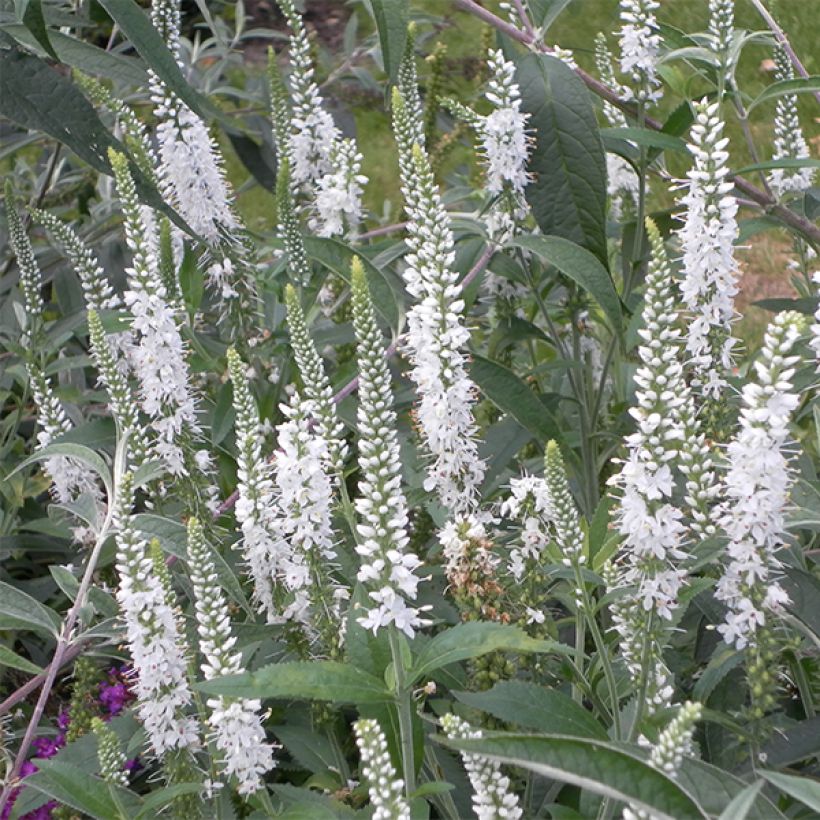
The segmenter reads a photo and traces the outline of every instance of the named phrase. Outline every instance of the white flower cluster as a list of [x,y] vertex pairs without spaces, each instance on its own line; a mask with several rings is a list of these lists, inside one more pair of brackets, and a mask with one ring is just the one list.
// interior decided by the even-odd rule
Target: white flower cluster
[[622,73],[630,77],[632,81],[632,87],[627,88],[627,98],[643,101],[657,101],[661,98],[660,81],[657,72],[657,68],[661,39],[655,13],[660,5],[656,0],[620,0],[620,17],[622,24],[619,34],[619,42],[621,51],[620,64]]
[[709,33],[712,38],[712,48],[719,61],[719,70],[724,73],[724,79],[732,68],[733,62],[730,52],[734,30],[734,0],[709,0]]
[[187,664],[179,626],[162,580],[155,571],[146,542],[135,526],[131,514],[133,499],[131,476],[127,474],[122,480],[115,503],[114,515],[117,549],[116,567],[121,580],[116,595],[126,630],[126,637],[133,664],[135,676],[132,687],[137,697],[137,711],[143,723],[153,751],[159,756],[170,750],[191,747],[198,744],[198,727],[195,717],[185,715],[185,709],[193,700],[187,677]]
[[132,253],[132,266],[126,269],[128,286],[123,299],[133,317],[132,328],[136,338],[130,352],[133,369],[140,381],[140,407],[151,418],[151,428],[157,436],[152,448],[173,476],[188,475],[181,439],[183,435],[195,438],[199,434],[194,393],[191,386],[185,345],[181,335],[179,318],[168,302],[154,247],[156,243],[151,241],[153,224],[146,225],[125,156],[111,151],[110,158],[125,220],[125,235],[127,244]]
[[[315,405],[294,392],[290,404],[280,406],[286,420],[278,427],[277,451],[274,464],[275,486],[275,501],[278,508],[278,530],[288,544],[288,551],[282,562],[280,573],[284,587],[293,597],[284,610],[283,617],[308,625],[311,621],[311,605],[317,603],[311,599],[312,588],[326,586],[318,576],[319,568],[331,566],[337,557],[332,526],[333,484],[327,471],[329,460],[327,441],[313,429],[316,416]],[[339,587],[333,591],[336,603],[347,597],[347,590]]]
[[292,183],[297,187],[314,184],[332,169],[331,152],[341,136],[330,113],[324,108],[322,96],[314,79],[314,69],[310,55],[310,45],[304,24],[292,0],[277,0],[292,31],[290,38],[290,60],[291,64],[290,87],[293,104],[293,110],[288,149],[288,155],[291,165]]
[[510,481],[510,494],[501,505],[501,515],[518,519],[523,526],[520,533],[521,545],[511,548],[507,568],[516,581],[520,581],[526,570],[528,562],[538,562],[550,539],[549,523],[552,512],[551,500],[544,477],[527,475]]
[[[550,440],[547,444],[545,455],[544,481],[549,501],[549,510],[552,528],[565,566],[580,569],[586,562],[584,551],[585,539],[581,528],[578,510],[571,493],[561,452],[557,442]],[[575,589],[576,601],[579,605],[582,599],[582,590]]]
[[[51,491],[53,499],[62,504],[76,500],[81,494],[87,494],[96,499],[101,497],[100,490],[87,466],[81,462],[66,456],[51,456],[44,461],[44,468],[52,483]],[[38,448],[43,448],[51,444],[54,440],[72,429],[73,425],[66,415],[61,403],[52,390],[45,376],[40,369],[33,365],[29,365],[28,369],[33,399],[38,409],[38,418],[41,428],[37,435]]]
[[502,49],[489,52],[488,59],[489,80],[486,97],[493,107],[492,112],[481,119],[481,135],[484,158],[487,164],[487,191],[492,194],[498,194],[506,187],[510,187],[517,197],[521,197],[529,179],[526,168],[530,148],[526,127],[529,116],[521,111],[520,91],[515,79],[515,64],[505,59]]
[[[661,733],[656,743],[652,745],[649,761],[653,766],[671,777],[676,777],[684,758],[694,756],[695,750],[692,740],[696,723],[700,719],[702,712],[701,704],[687,701],[679,707],[677,714]],[[652,820],[654,815],[645,809],[632,804],[623,810],[623,820]]]
[[363,269],[356,259],[352,272],[353,320],[358,343],[359,383],[359,406],[358,410],[360,483],[355,507],[360,519],[358,526],[359,543],[355,550],[362,559],[357,579],[367,585],[372,603],[359,623],[375,632],[391,624],[412,638],[416,629],[428,623],[420,616],[420,610],[407,602],[415,599],[420,578],[415,571],[422,565],[417,556],[408,550],[408,511],[402,488],[401,462],[389,370],[384,355],[384,348]]
[[[200,646],[204,659],[202,670],[206,679],[243,672],[242,655],[234,647],[236,640],[232,635],[227,601],[200,524],[197,519],[193,518],[188,521],[188,564],[193,591]],[[221,769],[226,777],[236,777],[239,795],[252,794],[263,785],[262,776],[275,766],[272,745],[266,742],[260,715],[261,700],[220,696],[208,699],[207,705],[211,711],[207,720],[214,733],[214,743],[220,754]]]
[[[610,198],[612,218],[617,221],[622,216],[625,205],[633,206],[637,200],[639,189],[639,178],[632,165],[619,155],[608,152],[606,156],[607,168],[607,191]],[[606,38],[602,32],[596,36],[595,47],[596,64],[601,81],[621,96],[628,97],[627,89],[618,82],[613,71],[611,55],[606,44]],[[605,116],[611,127],[619,128],[628,126],[624,112],[606,100],[602,103]]]
[[310,45],[304,23],[292,0],[277,0],[291,27],[290,46],[290,89],[293,112],[288,112],[280,80],[276,80],[277,88],[274,94],[274,129],[280,157],[287,156],[290,165],[291,183],[295,191],[301,189],[307,191],[312,199],[311,228],[322,236],[333,236],[356,228],[361,216],[361,197],[368,178],[361,174],[362,157],[353,139],[343,139],[330,114],[325,108],[323,98],[314,78],[315,71],[310,57]]
[[[473,753],[461,752],[461,756],[473,789],[473,808],[478,820],[517,820],[524,815],[519,803],[518,798],[512,789],[509,777],[502,774],[498,763]],[[481,730],[474,729],[464,720],[451,713],[442,716],[441,724],[449,739],[479,739],[483,736]]]
[[728,179],[728,138],[722,136],[724,124],[719,117],[719,103],[710,104],[705,100],[695,104],[696,119],[691,131],[689,148],[695,160],[687,175],[686,193],[679,202],[686,208],[683,225],[678,232],[683,253],[682,261],[684,277],[681,288],[684,303],[692,315],[688,325],[687,352],[691,355],[696,384],[708,398],[717,399],[725,384],[725,375],[732,367],[732,349],[736,341],[731,334],[731,324],[735,316],[734,298],[737,293],[738,265],[734,255],[734,244],[738,236],[736,216],[738,207],[736,199],[730,194],[733,186]]
[[297,290],[291,285],[287,285],[285,295],[287,310],[287,319],[294,356],[303,384],[306,398],[313,403],[316,416],[316,426],[319,434],[327,446],[329,468],[337,477],[341,476],[348,448],[344,439],[344,426],[339,419],[333,397],[333,392],[323,364],[310,335]]
[[426,491],[436,490],[442,504],[455,516],[467,515],[476,507],[485,464],[478,457],[477,429],[472,409],[477,389],[467,373],[467,359],[462,349],[469,340],[469,333],[463,324],[464,304],[456,273],[452,268],[455,255],[448,215],[443,206],[427,156],[418,144],[407,144],[405,137],[414,130],[407,120],[408,113],[398,89],[394,89],[393,106],[395,132],[399,147],[402,189],[409,221],[407,266],[403,275],[408,291],[417,301],[408,313],[407,346],[412,364],[411,377],[417,386],[420,400],[416,413],[424,441],[433,457],[424,485]]
[[[810,153],[800,125],[797,104],[797,95],[787,94],[777,97],[774,124],[774,147],[773,160],[810,158]],[[810,167],[774,169],[769,173],[769,184],[777,195],[781,197],[791,192],[800,194],[812,186],[814,178],[814,169]],[[779,81],[794,79],[794,71],[788,56],[782,48],[778,47],[775,52],[776,73],[775,78]]]
[[127,759],[122,749],[119,738],[109,726],[98,717],[93,717],[91,724],[91,728],[97,740],[97,755],[100,766],[100,774],[105,782],[117,786],[128,787],[128,774],[125,767]]
[[[23,293],[25,308],[24,344],[30,346],[35,342],[36,330],[42,323],[43,302],[41,297],[42,277],[28,236],[16,211],[10,183],[6,187],[6,208],[10,245],[16,257],[19,271],[20,287]],[[60,402],[52,390],[42,369],[29,357],[27,369],[41,428],[37,435],[38,446],[42,449],[73,427]],[[100,491],[88,470],[82,463],[65,456],[53,456],[45,460],[44,468],[52,482],[52,496],[60,503],[69,503],[85,492],[95,498],[100,498]]]
[[354,141],[350,139],[341,139],[333,148],[330,158],[331,169],[317,181],[314,204],[314,214],[309,221],[310,228],[320,236],[331,236],[344,234],[346,225],[351,232],[355,231],[361,218],[363,186],[367,184],[368,178],[360,173],[363,159]]
[[42,321],[43,303],[41,294],[42,278],[29,237],[21,221],[15,205],[11,181],[7,180],[5,187],[6,211],[10,246],[16,258],[19,275],[19,285],[23,295],[25,308],[25,321],[23,342],[27,340],[30,345],[33,340],[33,329],[39,326]]
[[237,462],[237,482],[238,498],[234,511],[242,534],[240,547],[253,581],[255,601],[270,623],[280,620],[280,612],[274,597],[274,586],[287,551],[287,546],[279,531],[278,514],[270,468],[262,454],[262,439],[257,408],[248,384],[244,364],[235,350],[230,349],[227,354],[229,371],[234,393],[233,404],[236,416]]
[[[123,302],[119,295],[115,293],[97,257],[72,229],[49,212],[38,210],[33,213],[37,219],[54,237],[62,247],[80,281],[87,309],[95,311],[99,314],[107,310],[117,310],[122,308]],[[125,331],[108,335],[116,350],[117,367],[125,374],[128,365],[126,356],[119,356],[128,352],[133,337],[129,331]]]
[[404,796],[404,783],[397,775],[396,770],[391,761],[385,737],[377,721],[370,719],[360,719],[354,723],[357,745],[361,756],[362,774],[369,784],[369,795],[373,810],[372,815],[373,820],[411,820],[410,807]]
[[650,762],[657,768],[673,777],[679,770],[684,757],[694,756],[694,749],[692,740],[696,723],[701,719],[702,707],[700,703],[687,701],[680,706],[676,715],[665,729],[661,733],[650,754]]
[[[224,172],[222,157],[204,122],[151,71],[149,81],[155,117],[159,120],[156,130],[161,190],[190,226],[210,244],[217,244],[235,231],[239,224],[233,209],[232,196]],[[180,62],[180,0],[152,0],[152,22],[165,41],[175,58]]]
[[[687,574],[679,565],[687,556],[683,547],[687,532],[682,511],[673,503],[674,471],[685,433],[681,419],[690,409],[691,399],[682,364],[682,347],[677,322],[675,280],[666,256],[662,238],[653,222],[646,220],[652,255],[646,279],[643,314],[643,328],[638,332],[642,342],[637,352],[642,364],[635,373],[636,405],[629,411],[637,423],[637,431],[626,438],[628,453],[620,472],[608,482],[621,489],[617,519],[618,529],[623,538],[618,560],[617,585],[631,590],[613,606],[613,619],[621,640],[622,651],[631,674],[637,679],[644,673],[650,676],[647,698],[653,708],[663,704],[672,696],[658,648],[662,642],[664,621],[670,621],[678,604],[678,596]],[[644,670],[648,644],[652,650],[648,655],[655,671]]]
[[779,563],[776,553],[785,541],[785,513],[793,480],[785,450],[789,437],[789,420],[800,400],[791,380],[799,357],[789,355],[804,326],[804,320],[798,313],[786,312],[777,315],[769,325],[759,361],[755,362],[756,381],[750,381],[743,387],[740,429],[726,449],[728,467],[724,482],[725,502],[721,509],[720,524],[728,538],[726,571],[718,584],[715,596],[728,607],[725,623],[717,627],[725,641],[740,649],[755,642],[757,631],[766,624],[768,613],[777,612],[789,598],[775,577]]

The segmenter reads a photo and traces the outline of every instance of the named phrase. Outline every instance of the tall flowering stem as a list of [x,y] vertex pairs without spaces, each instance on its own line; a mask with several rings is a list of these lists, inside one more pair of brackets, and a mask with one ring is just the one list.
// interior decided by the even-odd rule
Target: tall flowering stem
[[[777,97],[774,122],[774,146],[773,159],[809,159],[810,153],[800,123],[797,104],[797,96],[792,93]],[[815,174],[814,169],[809,167],[797,168],[773,169],[769,174],[769,184],[779,198],[791,193],[800,194],[812,186]],[[778,47],[775,51],[775,80],[780,81],[794,79],[794,70],[788,56],[782,48]]]
[[417,301],[408,313],[407,347],[412,365],[411,376],[419,391],[420,401],[416,412],[423,439],[433,459],[424,485],[427,490],[436,490],[443,505],[455,516],[469,515],[477,505],[485,467],[478,455],[477,428],[473,415],[476,387],[467,373],[467,358],[463,350],[470,337],[462,318],[464,304],[456,273],[453,269],[454,245],[447,213],[443,206],[426,153],[418,143],[408,143],[415,127],[408,120],[409,112],[398,89],[394,89],[393,100],[394,129],[399,148],[402,189],[409,221],[407,266],[403,275],[408,291]]
[[408,548],[408,511],[402,487],[401,463],[389,369],[384,356],[384,347],[364,272],[359,261],[355,259],[352,272],[353,319],[358,345],[359,383],[358,429],[361,476],[355,506],[360,519],[357,529],[360,540],[356,550],[362,559],[357,579],[368,587],[371,601],[359,623],[375,632],[392,624],[410,637],[426,623],[413,603],[420,579],[416,573],[422,562]]
[[329,470],[330,460],[328,444],[314,422],[318,415],[315,404],[294,392],[290,404],[280,407],[286,419],[278,428],[277,449],[274,465],[275,497],[279,512],[278,526],[289,547],[280,570],[284,587],[292,597],[284,611],[284,617],[302,624],[309,639],[319,638],[321,653],[338,656],[343,636],[341,606],[349,596],[349,590],[332,577],[331,571],[338,561],[332,524],[333,484]]
[[370,799],[373,809],[372,820],[411,820],[410,807],[404,796],[404,783],[398,776],[390,758],[385,736],[378,723],[372,719],[360,719],[354,725],[357,744],[361,758],[362,774],[368,783]]
[[361,476],[355,506],[359,518],[356,549],[361,561],[357,578],[367,588],[370,601],[364,607],[365,613],[358,623],[375,633],[387,627],[395,673],[395,693],[400,725],[405,786],[408,794],[414,790],[415,770],[411,694],[405,679],[406,674],[402,633],[412,638],[416,630],[430,623],[422,617],[422,610],[414,604],[420,579],[416,572],[422,562],[409,549],[407,504],[402,490],[401,464],[389,368],[385,359],[384,347],[363,268],[356,257],[351,270],[354,327],[358,343],[359,385],[358,427]]
[[661,5],[655,0],[620,0],[620,17],[622,24],[619,32],[620,56],[620,66],[622,73],[631,79],[632,85],[627,87],[628,97],[635,99],[640,103],[658,100],[661,96],[659,79],[657,69],[661,40],[659,29],[655,13]]
[[292,285],[287,285],[285,295],[288,325],[290,332],[292,346],[298,369],[303,382],[305,395],[314,405],[318,433],[327,445],[329,467],[341,481],[347,449],[344,437],[344,427],[339,419],[333,399],[333,391],[320,356],[310,335],[298,292]]
[[[523,811],[519,804],[518,798],[512,789],[509,777],[502,774],[498,763],[487,759],[477,754],[462,752],[461,756],[473,789],[472,803],[475,814],[479,820],[496,820],[496,818],[507,818],[517,820],[523,816]],[[464,720],[450,713],[442,716],[441,725],[449,739],[479,739],[484,735],[480,730],[474,729]]]
[[483,156],[487,169],[487,192],[493,196],[503,195],[497,206],[493,208],[496,220],[490,219],[490,231],[513,230],[516,222],[527,216],[528,207],[523,193],[531,178],[526,170],[531,142],[526,130],[529,115],[520,110],[521,104],[520,89],[515,80],[515,63],[505,59],[501,49],[490,52],[488,59],[489,78],[486,97],[493,107],[491,113],[479,120],[478,125]]
[[[201,652],[204,657],[202,670],[206,679],[243,672],[242,654],[234,648],[236,639],[231,632],[228,604],[201,526],[197,519],[193,518],[188,521],[188,561],[191,581],[193,586],[195,611]],[[261,701],[257,699],[237,698],[221,696],[207,700],[209,710],[208,723],[213,733],[213,741],[220,755],[220,768],[225,776],[236,779],[239,795],[249,795],[263,787],[262,776],[274,767],[273,746],[266,742],[261,716]]]
[[712,39],[712,48],[718,63],[717,67],[718,83],[718,99],[722,99],[725,86],[733,73],[736,57],[732,52],[732,46],[734,31],[734,0],[709,0],[709,33]]
[[14,193],[10,179],[7,179],[4,190],[10,246],[16,257],[19,274],[19,286],[23,295],[25,310],[24,314],[25,322],[23,338],[30,344],[36,341],[42,327],[43,300],[41,294],[42,278],[29,237],[16,209]]
[[778,578],[779,561],[776,553],[786,542],[785,515],[793,482],[787,450],[790,419],[800,400],[792,380],[799,357],[790,354],[805,325],[804,317],[792,312],[777,314],[768,327],[760,359],[754,363],[755,380],[743,386],[740,428],[726,450],[728,467],[724,480],[725,503],[721,508],[719,522],[728,539],[725,570],[716,590],[716,597],[728,607],[725,622],[717,628],[725,641],[739,649],[747,648],[749,677],[752,688],[754,716],[761,717],[773,703],[773,665],[776,655],[773,622],[789,599]]
[[145,728],[151,748],[160,757],[171,751],[189,749],[198,745],[198,726],[195,717],[185,714],[192,701],[192,694],[187,677],[187,664],[181,631],[161,578],[156,575],[146,541],[136,527],[131,512],[133,501],[132,476],[124,474],[114,504],[114,524],[117,548],[116,566],[120,579],[117,598],[126,630],[126,638],[133,664],[135,677],[132,687],[137,697],[137,710]]
[[629,672],[641,689],[640,701],[650,712],[669,703],[673,693],[670,675],[661,657],[668,629],[663,624],[672,620],[687,573],[679,565],[688,556],[684,548],[686,537],[684,514],[673,501],[676,465],[684,433],[681,417],[691,400],[681,361],[682,346],[677,321],[675,283],[657,227],[647,219],[652,252],[644,296],[643,327],[639,332],[642,343],[637,353],[642,363],[635,375],[637,405],[629,411],[637,423],[637,431],[626,438],[628,455],[619,474],[609,481],[621,490],[617,515],[618,529],[623,538],[618,558],[618,585],[629,591],[613,605],[613,618]]
[[50,213],[42,210],[34,210],[33,215],[53,236],[62,247],[80,281],[87,306],[99,313],[105,310],[115,310],[122,307],[122,300],[113,290],[105,272],[95,254],[70,227]]
[[[154,110],[158,123],[156,131],[160,190],[196,233],[204,239],[208,247],[205,262],[208,266],[209,279],[221,307],[220,316],[229,317],[229,332],[243,339],[255,328],[257,300],[253,270],[249,261],[252,251],[234,204],[234,196],[226,177],[223,158],[204,121],[170,90],[153,72],[149,70],[149,82]],[[180,0],[152,0],[152,22],[179,63],[181,58],[180,35]]]
[[720,398],[726,383],[726,375],[732,367],[732,349],[736,342],[731,333],[735,313],[734,298],[737,293],[738,265],[734,255],[734,245],[738,235],[736,216],[738,207],[736,199],[730,194],[733,186],[728,179],[728,138],[722,136],[724,124],[719,117],[719,104],[704,100],[694,105],[696,118],[691,131],[689,147],[694,160],[684,185],[686,192],[679,202],[686,208],[679,234],[682,252],[683,280],[681,287],[683,301],[690,314],[687,333],[686,349],[691,358],[695,385],[713,405]]
[[[13,191],[9,180],[5,187],[7,221],[11,248],[17,257],[20,285],[24,300],[23,346],[26,351],[26,367],[41,429],[37,435],[38,447],[45,447],[74,427],[62,405],[53,391],[35,352],[42,343],[43,321],[42,276],[30,240],[16,209]],[[45,461],[44,468],[52,483],[52,496],[57,502],[68,503],[84,493],[98,499],[99,490],[92,476],[83,464],[67,456],[52,456]]]
[[149,416],[156,438],[154,451],[173,475],[182,476],[188,473],[183,450],[183,437],[198,437],[199,431],[194,393],[191,386],[185,347],[180,330],[181,322],[168,302],[150,230],[153,226],[145,223],[125,155],[111,151],[110,158],[125,219],[126,242],[132,253],[132,265],[127,270],[128,288],[123,298],[133,317],[133,329],[137,337],[131,353],[134,369],[140,381],[140,401],[143,411]]
[[292,118],[288,144],[288,157],[291,164],[292,182],[295,187],[314,184],[331,169],[330,154],[340,137],[331,115],[324,107],[322,97],[314,78],[315,73],[310,54],[310,45],[304,23],[292,0],[276,0],[285,16],[291,29],[290,42],[291,73],[289,78],[292,101]]
[[286,547],[277,523],[273,484],[270,468],[262,454],[262,438],[257,407],[250,390],[245,365],[237,352],[231,348],[228,352],[228,368],[233,387],[233,404],[236,416],[237,463],[239,496],[235,508],[236,518],[242,533],[240,547],[253,581],[255,600],[260,610],[265,613],[269,622],[277,621],[280,613],[274,598],[275,582]]

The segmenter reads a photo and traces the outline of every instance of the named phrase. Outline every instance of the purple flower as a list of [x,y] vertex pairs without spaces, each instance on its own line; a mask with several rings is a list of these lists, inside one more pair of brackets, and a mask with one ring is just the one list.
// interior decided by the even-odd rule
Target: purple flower
[[65,734],[61,733],[52,738],[48,737],[37,738],[33,743],[35,752],[34,756],[38,758],[47,759],[55,756],[65,744]]

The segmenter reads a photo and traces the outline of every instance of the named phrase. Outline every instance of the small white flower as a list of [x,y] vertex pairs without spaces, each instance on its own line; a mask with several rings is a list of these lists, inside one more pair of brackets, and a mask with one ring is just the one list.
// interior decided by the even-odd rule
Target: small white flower
[[621,50],[620,63],[621,71],[632,79],[632,86],[626,89],[629,97],[642,101],[657,101],[661,96],[657,67],[661,42],[655,11],[659,8],[659,3],[654,0],[620,0],[620,17],[622,24],[619,34],[619,41]]
[[[462,752],[461,756],[473,789],[473,808],[479,820],[498,820],[502,818],[517,820],[524,815],[518,799],[511,787],[510,779],[501,773],[500,764],[473,753]],[[440,721],[449,739],[479,739],[483,736],[481,730],[474,729],[464,720],[452,714],[445,714]]]

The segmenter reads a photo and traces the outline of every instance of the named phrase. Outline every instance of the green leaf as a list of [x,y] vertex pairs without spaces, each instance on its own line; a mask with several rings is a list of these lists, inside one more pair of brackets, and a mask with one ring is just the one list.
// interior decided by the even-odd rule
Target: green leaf
[[573,280],[597,301],[616,329],[620,327],[622,320],[621,303],[608,270],[598,260],[594,255],[584,248],[559,236],[539,235],[517,237],[508,244],[529,250]]
[[608,735],[603,726],[585,709],[562,692],[525,681],[511,680],[497,683],[491,690],[480,692],[455,692],[455,697],[464,704],[488,713],[499,719],[521,727],[539,732],[559,734],[608,740]]
[[46,54],[56,60],[59,59],[51,43],[42,7],[41,0],[15,0],[15,5],[18,17],[26,28],[34,37]]
[[[25,781],[26,789],[31,788],[41,792],[97,820],[110,820],[122,815],[110,794],[108,784],[77,767],[61,760],[37,760],[38,771],[27,777]],[[118,787],[114,787],[122,801],[133,808],[137,806],[137,797],[131,791]]]
[[[86,73],[104,77],[120,83],[143,85],[147,83],[147,73],[138,59],[110,52],[86,42],[64,34],[58,30],[50,30],[49,36],[58,60],[63,64],[80,69]],[[37,41],[28,29],[21,25],[6,25],[1,28],[22,44],[33,48],[37,48]]]
[[529,7],[533,23],[542,32],[546,32],[564,9],[569,5],[572,0],[527,0],[527,6]]
[[529,124],[535,140],[528,169],[534,177],[525,191],[536,221],[543,234],[563,237],[588,249],[605,265],[608,259],[605,228],[607,175],[604,151],[588,90],[574,72],[560,60],[543,54],[527,53],[517,61],[516,79],[520,86],[522,98],[522,109],[530,115]]
[[[69,148],[81,159],[97,171],[107,175],[111,174],[106,152],[110,146],[127,155],[127,149],[107,131],[93,106],[71,81],[39,58],[15,49],[0,49],[0,114],[28,131],[39,132],[49,135]],[[193,236],[191,230],[176,212],[167,205],[156,190],[133,163],[131,169],[139,195],[145,203],[169,216],[180,227]]]
[[392,330],[398,330],[400,321],[399,302],[393,289],[382,271],[366,258],[336,239],[304,236],[304,244],[307,255],[338,275],[350,284],[350,271],[353,258],[358,255],[363,266],[376,310]]
[[0,582],[0,628],[7,628],[30,629],[36,631],[43,631],[50,635],[56,636],[60,628],[61,620],[57,613],[18,588],[4,582]]
[[[185,526],[178,522],[155,515],[143,513],[134,516],[134,523],[141,532],[150,538],[155,537],[160,540],[163,550],[179,559],[187,562],[187,532]],[[210,555],[215,565],[220,583],[235,602],[240,605],[250,618],[254,618],[255,614],[250,606],[239,582],[231,568],[224,558],[215,550],[211,548]]]
[[776,772],[757,770],[757,774],[767,780],[779,789],[807,806],[820,815],[820,782],[808,777],[798,777]]
[[424,646],[415,659],[413,667],[407,674],[411,682],[419,680],[433,671],[456,662],[477,657],[498,650],[513,652],[556,652],[565,655],[570,649],[554,642],[538,640],[530,637],[518,627],[492,622],[470,622],[456,625],[437,635]]
[[94,108],[71,81],[38,58],[14,49],[0,51],[0,112],[27,130],[43,132],[62,142],[96,170],[106,174],[110,173],[105,153],[109,147],[125,150],[109,133],[100,120]]
[[686,154],[689,153],[685,142],[681,138],[658,131],[633,127],[609,127],[601,130],[601,136],[605,141],[609,138],[628,141],[637,145]]
[[770,160],[743,167],[732,172],[734,176],[740,176],[746,174],[755,172],[781,168],[794,168],[809,167],[816,168],[820,167],[820,160],[805,157],[800,159],[792,158]]
[[223,119],[222,112],[191,87],[185,79],[175,58],[145,12],[132,0],[100,0],[100,4],[119,27],[127,39],[167,88],[183,101],[189,108],[201,116],[209,115],[218,119]]
[[145,798],[141,810],[134,820],[140,820],[149,816],[158,814],[158,810],[169,804],[178,797],[188,794],[200,794],[203,788],[202,783],[189,782],[187,783],[177,783],[149,793]]
[[340,703],[364,704],[391,701],[392,695],[385,687],[383,681],[347,664],[329,661],[293,662],[268,665],[252,673],[224,677],[200,684],[198,688],[209,694],[220,694],[236,697],[312,700]]
[[755,100],[751,102],[747,109],[749,113],[757,106],[766,101],[788,94],[811,93],[820,91],[820,74],[806,78],[800,78],[778,81],[767,87]]
[[106,489],[109,499],[113,499],[112,480],[109,468],[101,457],[91,449],[83,445],[71,443],[55,443],[42,448],[27,458],[17,466],[11,475],[34,463],[40,462],[56,456],[65,456],[86,465],[101,478]]
[[[820,715],[808,720],[804,720],[784,731],[777,732],[768,743],[762,748],[762,753],[770,766],[785,767],[804,760],[820,753]],[[744,766],[744,771],[752,769],[751,763]]]
[[395,83],[400,64],[407,48],[408,38],[409,4],[407,0],[370,0],[378,31],[385,72],[388,76],[390,82]]
[[726,807],[717,820],[746,820],[761,790],[763,785],[762,781],[758,781],[744,788]]
[[[745,790],[748,784],[743,780],[727,771],[716,766],[694,758],[684,758],[676,776],[678,782],[699,804],[710,816],[718,816]],[[748,820],[786,820],[773,803],[764,794],[758,794],[756,799],[748,811]]]
[[563,438],[556,422],[534,391],[517,375],[510,369],[496,362],[478,355],[474,355],[470,367],[470,375],[486,397],[501,410],[509,414],[523,427],[542,442]]
[[439,740],[445,745],[529,770],[546,777],[572,784],[596,794],[636,805],[660,820],[681,820],[685,818],[706,818],[706,813],[690,795],[672,779],[640,758],[612,744],[596,740],[558,735],[526,735],[511,733],[488,733],[484,738],[472,740]]
[[43,669],[25,658],[16,653],[5,645],[0,644],[0,667],[13,668],[18,670],[36,675],[41,673]]

